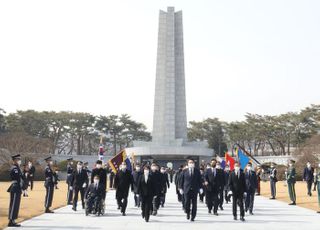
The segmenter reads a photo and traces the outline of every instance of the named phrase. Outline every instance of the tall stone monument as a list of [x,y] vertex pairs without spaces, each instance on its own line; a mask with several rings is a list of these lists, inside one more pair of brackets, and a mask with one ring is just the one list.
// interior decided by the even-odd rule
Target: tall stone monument
[[185,75],[184,68],[184,51],[183,36],[182,11],[175,12],[174,7],[168,7],[167,12],[160,10],[159,17],[158,43],[157,54],[156,78],[155,91],[152,142],[134,142],[134,147],[126,149],[128,155],[133,154],[142,161],[157,160],[160,164],[164,164],[171,162],[175,168],[190,157],[195,158],[198,162],[202,158],[211,158],[213,151],[205,146],[208,144],[204,142],[195,142],[193,143],[187,142],[187,128],[186,105]]

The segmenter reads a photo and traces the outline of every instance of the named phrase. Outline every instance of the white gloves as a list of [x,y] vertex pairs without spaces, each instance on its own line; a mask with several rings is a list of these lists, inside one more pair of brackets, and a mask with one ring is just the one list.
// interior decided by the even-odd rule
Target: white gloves
[[200,188],[199,193],[202,194],[203,194],[203,190],[204,189]]
[[244,196],[246,197],[247,196],[247,192],[244,192]]
[[73,187],[71,186],[68,188],[71,190],[73,190]]
[[232,191],[229,191],[227,195],[228,195],[228,196],[233,194]]
[[85,188],[86,187],[86,183],[84,183],[82,187]]
[[182,196],[184,194],[182,189],[179,189],[179,192]]

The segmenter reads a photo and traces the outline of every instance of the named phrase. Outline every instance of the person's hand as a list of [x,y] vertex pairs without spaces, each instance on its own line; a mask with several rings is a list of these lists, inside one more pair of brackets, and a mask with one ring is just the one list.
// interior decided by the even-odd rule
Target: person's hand
[[73,187],[71,186],[68,188],[71,190],[73,190]]
[[85,188],[86,187],[86,183],[84,183],[82,187]]
[[202,193],[203,195],[203,189],[201,187],[199,191],[201,195]]
[[183,189],[179,189],[179,192],[182,196],[183,194]]
[[206,180],[204,184],[207,186],[208,184],[208,182]]
[[244,196],[246,197],[247,196],[247,192],[244,192]]

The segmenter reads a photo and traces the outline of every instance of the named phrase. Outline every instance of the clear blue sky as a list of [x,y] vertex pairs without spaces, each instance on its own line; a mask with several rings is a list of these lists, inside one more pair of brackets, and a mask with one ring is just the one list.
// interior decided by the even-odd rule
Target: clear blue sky
[[134,119],[144,122],[151,130],[152,122],[159,8],[165,10],[169,6],[175,6],[176,10],[183,10],[186,78],[188,120],[200,120],[207,117],[217,117],[225,121],[243,120],[245,112],[273,115],[298,110],[311,104],[320,103],[320,1],[296,0],[241,1],[237,0],[227,1],[202,0],[192,1],[139,0],[93,1],[39,1],[0,1],[0,77],[1,81],[0,106],[10,113],[18,109],[55,110],[68,110],[88,112],[95,114],[114,114],[129,113]]

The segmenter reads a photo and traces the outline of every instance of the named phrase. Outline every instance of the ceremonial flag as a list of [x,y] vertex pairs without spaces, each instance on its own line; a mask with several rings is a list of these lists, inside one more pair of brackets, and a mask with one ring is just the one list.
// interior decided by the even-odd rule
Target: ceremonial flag
[[218,156],[217,155],[216,159],[219,163],[220,162],[222,169],[224,169],[226,164],[226,161],[220,157]]
[[235,161],[234,158],[229,155],[227,151],[225,154],[225,159],[226,165],[229,165],[230,169],[231,170],[235,169],[234,168]]
[[109,160],[109,164],[112,169],[115,173],[118,171],[120,166],[122,162],[125,162],[128,170],[132,171],[132,168],[130,159],[127,157],[125,149],[124,149],[121,151],[111,159]]
[[237,154],[239,161],[241,169],[245,169],[246,166],[250,160],[248,156],[247,156],[239,149],[237,149]]

